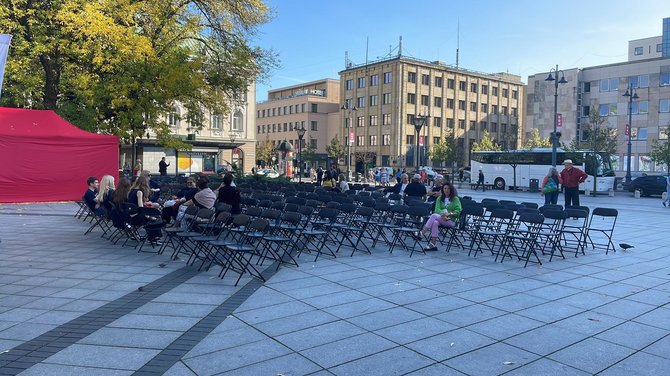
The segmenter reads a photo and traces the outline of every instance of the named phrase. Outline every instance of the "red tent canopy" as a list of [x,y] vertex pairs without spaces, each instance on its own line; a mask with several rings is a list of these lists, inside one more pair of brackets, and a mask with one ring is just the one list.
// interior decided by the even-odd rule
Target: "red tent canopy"
[[80,129],[65,120],[50,110],[31,110],[0,107],[0,202],[36,202],[74,200],[81,199],[87,188],[86,179],[92,175],[99,179],[104,175],[118,176],[118,167],[119,139],[115,136],[94,134]]

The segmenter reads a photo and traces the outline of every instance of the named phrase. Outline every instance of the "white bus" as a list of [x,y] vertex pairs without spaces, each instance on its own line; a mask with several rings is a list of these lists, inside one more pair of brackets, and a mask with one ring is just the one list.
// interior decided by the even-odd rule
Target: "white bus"
[[[482,169],[485,177],[485,184],[492,185],[496,189],[514,188],[514,170],[511,164],[516,164],[516,188],[529,188],[531,179],[537,179],[540,184],[551,166],[551,148],[538,148],[530,150],[498,151],[486,151],[472,152],[471,168],[472,182],[476,182],[479,170]],[[597,192],[607,192],[614,189],[615,175],[612,169],[610,156],[606,153],[597,153],[597,161],[594,167],[593,152],[585,151],[569,152],[558,148],[557,153],[557,169],[559,173],[563,168],[562,162],[566,159],[571,159],[575,165],[589,175],[586,181],[580,185],[579,190],[593,190],[593,183],[594,175],[597,179]]]

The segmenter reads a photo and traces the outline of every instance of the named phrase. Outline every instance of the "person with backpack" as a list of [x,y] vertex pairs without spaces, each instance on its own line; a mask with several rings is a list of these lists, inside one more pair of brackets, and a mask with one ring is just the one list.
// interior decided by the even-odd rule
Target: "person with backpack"
[[550,204],[557,204],[558,197],[559,193],[559,184],[562,184],[562,180],[555,167],[550,167],[548,174],[544,178],[541,185],[541,194],[544,195],[545,201],[545,205]]

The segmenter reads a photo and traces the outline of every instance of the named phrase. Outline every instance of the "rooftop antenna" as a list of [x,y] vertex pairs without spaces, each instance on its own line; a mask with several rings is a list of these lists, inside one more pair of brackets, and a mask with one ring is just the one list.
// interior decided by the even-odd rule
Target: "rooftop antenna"
[[369,37],[366,37],[366,55],[365,60],[366,68],[367,70],[368,59],[369,43]]
[[348,56],[348,51],[345,51],[345,69],[348,69],[351,65],[351,63]]
[[399,48],[398,55],[399,57],[402,56],[402,36],[400,36],[399,39]]
[[457,23],[457,40],[456,59],[456,68],[460,67],[459,66],[459,56],[460,38],[460,18]]

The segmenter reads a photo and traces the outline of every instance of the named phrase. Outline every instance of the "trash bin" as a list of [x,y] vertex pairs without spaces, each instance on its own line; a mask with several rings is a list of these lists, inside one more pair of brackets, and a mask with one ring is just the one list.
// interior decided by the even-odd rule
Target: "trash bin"
[[529,182],[529,191],[535,193],[539,192],[539,180],[537,179],[530,179]]

